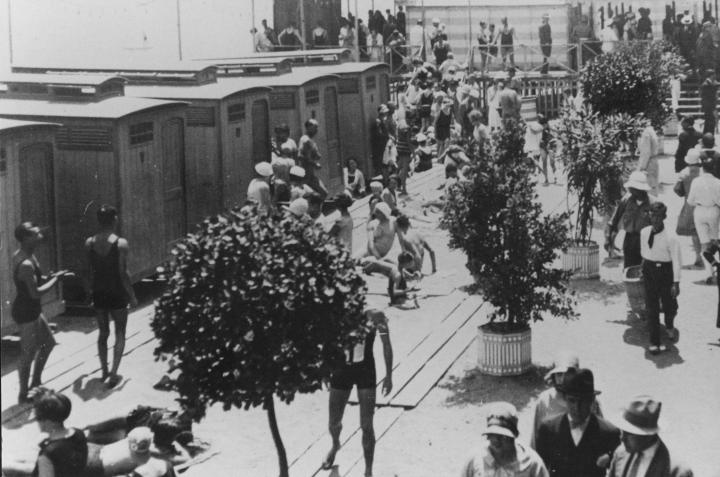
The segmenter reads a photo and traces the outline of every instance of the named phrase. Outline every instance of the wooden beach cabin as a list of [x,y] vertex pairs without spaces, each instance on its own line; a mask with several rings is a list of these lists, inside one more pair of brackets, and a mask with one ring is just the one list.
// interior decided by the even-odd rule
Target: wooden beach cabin
[[[102,203],[117,205],[121,215],[119,232],[128,239],[132,249],[128,265],[134,280],[151,274],[168,256],[170,245],[185,234],[187,228],[184,160],[185,102],[119,96],[103,97],[107,82],[117,88],[116,79],[93,75],[71,77],[67,75],[60,91],[43,74],[0,77],[0,88],[24,95],[26,99],[0,97],[0,117],[15,119],[61,123],[56,135],[55,173],[58,234],[59,238],[59,266],[82,274],[87,270],[84,239],[96,230],[95,212]],[[87,86],[92,81],[96,82],[95,86]]]
[[188,177],[192,176],[195,190],[189,190],[189,195],[197,198],[189,207],[190,224],[198,222],[209,215],[218,213],[221,209],[231,207],[244,201],[248,185],[254,174],[253,166],[257,162],[270,160],[269,87],[265,86],[266,78],[232,78],[224,82],[191,87],[158,85],[148,86],[126,86],[126,95],[131,96],[185,101],[190,104],[187,113],[186,138],[186,160]]
[[324,72],[339,75],[338,84],[339,123],[341,160],[342,167],[345,167],[348,159],[355,156],[358,160],[358,165],[366,177],[371,177],[371,124],[377,117],[378,107],[389,100],[389,66],[384,63],[350,62],[332,66],[315,66],[302,69],[319,73]]
[[[319,131],[315,139],[320,150],[322,167],[318,175],[332,194],[342,191],[342,171],[340,161],[340,129],[337,83],[339,77],[324,70],[320,72],[305,68],[300,68],[288,74],[261,78],[263,85],[272,88],[269,97],[270,130],[281,123],[288,123],[290,130],[290,136],[297,141],[304,133],[304,121],[313,118],[320,123]],[[243,79],[219,77],[218,84],[224,84],[235,82]]]
[[[54,144],[55,132],[59,124],[29,121],[20,121],[0,118],[0,262],[0,323],[2,336],[14,332],[16,327],[11,317],[11,305],[16,293],[13,279],[12,256],[18,245],[14,237],[14,227],[25,221],[32,221],[40,225],[49,227],[45,243],[35,253],[45,274],[58,268],[58,248],[59,242],[57,214],[58,203],[56,199],[57,185],[54,172],[55,165]],[[43,296],[43,311],[46,317],[50,318],[64,312],[64,304],[60,291],[57,287]]]

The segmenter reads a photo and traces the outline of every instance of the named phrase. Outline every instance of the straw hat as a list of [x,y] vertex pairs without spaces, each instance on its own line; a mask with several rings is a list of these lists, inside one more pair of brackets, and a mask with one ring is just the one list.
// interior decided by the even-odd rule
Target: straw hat
[[630,174],[628,181],[624,185],[625,189],[633,188],[639,190],[643,191],[647,191],[652,190],[648,183],[646,173],[639,171],[635,171]]
[[263,177],[267,177],[271,176],[273,172],[271,164],[267,162],[263,161],[256,164],[254,168],[256,172],[257,173],[261,176]]
[[491,405],[491,409],[487,416],[486,427],[482,432],[483,435],[494,434],[506,436],[515,439],[519,434],[517,427],[518,421],[517,410],[512,404],[505,402],[499,402]]
[[624,431],[632,434],[649,436],[658,434],[660,429],[658,422],[662,403],[649,396],[643,395],[632,399],[628,405],[623,409],[621,414],[613,421],[617,427]]

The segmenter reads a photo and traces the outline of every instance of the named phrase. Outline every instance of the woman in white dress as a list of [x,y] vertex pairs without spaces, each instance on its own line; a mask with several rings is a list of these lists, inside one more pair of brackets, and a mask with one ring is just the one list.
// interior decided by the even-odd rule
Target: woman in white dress
[[383,38],[381,34],[374,30],[370,30],[369,56],[371,62],[384,62],[383,42]]
[[504,88],[504,81],[499,79],[487,91],[488,117],[488,125],[491,131],[492,130],[500,128],[502,124],[499,108],[499,100],[500,94]]

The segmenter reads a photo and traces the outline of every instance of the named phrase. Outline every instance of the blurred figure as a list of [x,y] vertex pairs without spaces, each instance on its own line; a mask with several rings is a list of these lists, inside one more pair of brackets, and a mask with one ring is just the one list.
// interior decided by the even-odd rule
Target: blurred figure
[[500,50],[503,66],[504,69],[506,67],[506,63],[508,59],[511,67],[515,68],[514,57],[514,42],[516,39],[515,29],[509,26],[507,17],[503,17],[501,21],[502,27],[498,34],[500,45]]
[[247,198],[257,204],[259,213],[271,213],[273,206],[269,182],[272,175],[272,167],[270,163],[266,162],[260,162],[254,165],[255,176],[248,185]]
[[540,47],[543,55],[543,64],[541,70],[541,74],[548,74],[549,64],[549,60],[552,50],[552,39],[551,28],[549,22],[549,14],[545,13],[542,17],[542,23],[539,29],[538,35],[540,43]]
[[335,205],[340,213],[340,215],[335,221],[329,233],[340,241],[351,256],[353,251],[353,234],[354,224],[353,219],[349,212],[349,208],[354,202],[350,194],[346,192],[339,194],[335,199]]
[[312,32],[312,44],[313,48],[320,49],[327,47],[329,43],[328,33],[324,26],[324,22],[322,20],[318,20],[316,25]]
[[344,184],[347,191],[354,197],[360,197],[364,196],[366,191],[365,180],[363,173],[358,168],[357,160],[354,156],[348,159],[347,166],[343,171]]
[[286,28],[282,30],[278,38],[279,44],[290,49],[301,49],[303,45],[303,40],[301,35],[294,22],[290,22]]

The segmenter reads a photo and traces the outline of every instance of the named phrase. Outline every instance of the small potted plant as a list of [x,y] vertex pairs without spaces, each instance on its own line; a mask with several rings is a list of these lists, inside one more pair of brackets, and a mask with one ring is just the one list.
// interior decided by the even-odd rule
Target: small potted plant
[[524,152],[524,123],[508,125],[494,137],[493,145],[471,150],[472,163],[468,176],[449,189],[441,224],[450,234],[450,247],[463,250],[467,257],[467,266],[475,280],[474,288],[494,307],[488,322],[479,327],[479,367],[482,372],[495,375],[515,375],[525,373],[531,367],[531,322],[543,319],[545,313],[566,318],[574,317],[572,294],[567,290],[568,273],[551,266],[561,250],[569,244],[567,214],[544,215],[535,190],[534,165]]
[[562,161],[567,179],[568,204],[575,204],[571,216],[572,242],[563,255],[563,269],[573,272],[573,278],[599,278],[599,244],[591,239],[596,213],[609,215],[622,196],[623,179],[632,167],[638,138],[649,121],[641,115],[631,116],[625,113],[602,115],[593,111],[589,105],[579,110],[565,109],[552,129],[553,135],[562,146]]

